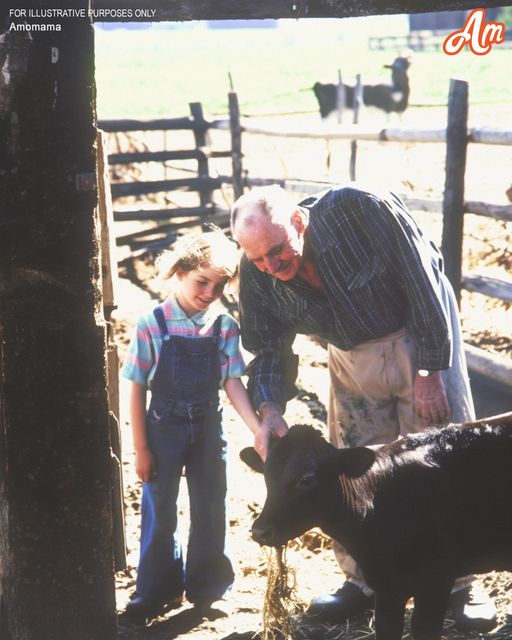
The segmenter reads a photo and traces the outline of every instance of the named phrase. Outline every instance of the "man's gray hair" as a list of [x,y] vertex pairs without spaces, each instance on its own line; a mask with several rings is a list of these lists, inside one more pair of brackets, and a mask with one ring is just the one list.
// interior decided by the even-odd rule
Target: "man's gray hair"
[[235,235],[235,228],[243,224],[251,224],[257,217],[262,216],[266,217],[272,222],[279,224],[286,224],[290,222],[292,215],[296,209],[296,204],[286,191],[280,185],[275,184],[267,186],[254,188],[250,191],[239,198],[234,204],[231,213],[231,226],[232,234]]

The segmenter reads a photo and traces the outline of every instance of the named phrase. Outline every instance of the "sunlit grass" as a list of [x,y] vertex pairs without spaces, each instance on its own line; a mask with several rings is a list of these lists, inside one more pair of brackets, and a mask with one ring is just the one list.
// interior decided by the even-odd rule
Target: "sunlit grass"
[[[275,29],[209,29],[202,23],[188,25],[188,29],[96,30],[96,76],[98,92],[98,111],[100,117],[169,117],[187,114],[189,101],[201,101],[207,112],[226,112],[230,72],[243,110],[250,112],[298,111],[317,109],[311,87],[315,81],[336,82],[339,68],[344,79],[349,81],[359,72],[369,81],[387,81],[390,71],[383,69],[383,64],[391,62],[397,51],[372,51],[368,49],[368,35],[379,35],[378,21],[363,18],[357,20],[291,21]],[[416,52],[410,74],[412,90],[411,101],[417,103],[437,103],[446,101],[450,77],[464,77],[470,81],[470,97],[473,102],[511,102],[512,93],[508,79],[512,62],[512,49],[500,50],[498,45],[490,54],[482,57],[467,53],[449,57],[439,51]]]

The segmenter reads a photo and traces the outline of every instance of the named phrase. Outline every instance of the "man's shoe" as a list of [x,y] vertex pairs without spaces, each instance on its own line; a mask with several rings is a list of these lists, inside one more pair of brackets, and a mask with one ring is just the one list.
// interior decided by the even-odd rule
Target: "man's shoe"
[[304,615],[312,619],[316,622],[335,624],[339,624],[351,618],[359,617],[366,611],[374,608],[374,596],[367,596],[356,584],[346,581],[342,587],[333,594],[320,597],[312,601]]
[[497,625],[497,611],[494,603],[490,597],[480,588],[477,585],[473,584],[465,588],[452,593],[449,600],[447,615],[454,620],[455,626],[458,630],[465,631],[487,632],[492,630]]
[[182,603],[184,597],[180,596],[164,601],[144,598],[134,593],[123,612],[127,618],[136,619],[151,619],[171,609],[179,607]]

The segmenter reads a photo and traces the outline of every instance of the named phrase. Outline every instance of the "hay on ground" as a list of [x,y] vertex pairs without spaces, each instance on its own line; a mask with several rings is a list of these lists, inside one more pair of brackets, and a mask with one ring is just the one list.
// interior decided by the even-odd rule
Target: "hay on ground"
[[267,586],[264,600],[263,615],[263,625],[262,640],[292,640],[294,631],[297,625],[296,616],[303,611],[304,607],[296,593],[296,572],[288,566],[286,558],[286,545],[268,550]]

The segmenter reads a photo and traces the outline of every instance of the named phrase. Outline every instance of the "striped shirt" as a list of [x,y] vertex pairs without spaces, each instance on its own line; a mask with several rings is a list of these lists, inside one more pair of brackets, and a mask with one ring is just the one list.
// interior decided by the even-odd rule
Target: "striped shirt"
[[[161,332],[152,310],[138,319],[135,331],[121,373],[127,379],[150,388],[163,342]],[[211,307],[205,311],[188,317],[178,303],[175,297],[171,296],[165,300],[162,306],[168,330],[170,335],[207,337],[212,335],[213,325],[219,313]],[[235,320],[227,314],[222,314],[219,341],[220,360],[221,370],[221,386],[222,388],[227,378],[237,378],[243,376],[245,367],[239,347],[239,329]]]
[[240,303],[242,342],[244,347],[256,356],[248,367],[250,395],[256,408],[264,401],[276,401],[283,407],[290,396],[285,391],[294,381],[285,373],[293,357],[291,346],[297,333],[319,336],[342,350],[349,350],[366,341],[382,337],[405,327],[417,344],[417,369],[440,370],[450,366],[451,348],[447,320],[442,306],[438,284],[442,263],[441,255],[435,246],[425,238],[407,209],[397,196],[388,192],[377,195],[357,186],[329,190],[308,198],[298,205],[309,220],[305,242],[306,251],[316,266],[324,291],[320,292],[298,279],[284,282],[258,270],[246,257],[242,258],[240,277]]

